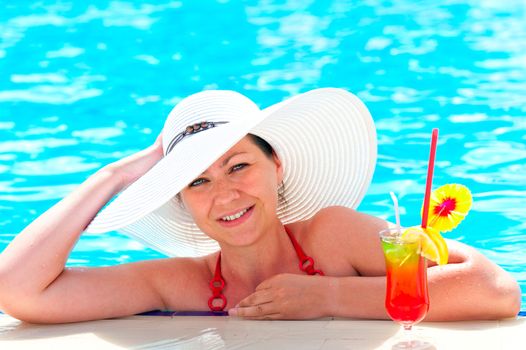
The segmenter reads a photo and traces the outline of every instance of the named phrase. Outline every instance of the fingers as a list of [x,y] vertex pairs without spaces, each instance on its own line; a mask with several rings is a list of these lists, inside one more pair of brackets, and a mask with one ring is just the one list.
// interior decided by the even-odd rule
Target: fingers
[[267,279],[261,283],[256,287],[256,291],[259,291],[271,288],[271,279]]
[[158,135],[156,139],[155,143],[162,143],[162,139],[163,131],[162,128]]
[[282,318],[281,314],[277,313],[273,314],[259,316],[251,317],[244,317],[244,319],[251,320],[278,320],[282,319]]
[[273,303],[266,303],[262,304],[248,306],[242,307],[244,306],[238,306],[229,310],[229,315],[234,316],[241,317],[247,319],[279,319],[279,313],[273,309]]
[[250,295],[244,299],[240,301],[236,307],[248,307],[256,305],[264,304],[269,303],[273,300],[272,295],[269,291],[265,290],[259,290]]
[[158,135],[155,141],[151,146],[158,154],[159,152],[161,156],[163,155],[162,140],[162,129],[161,131]]
[[279,314],[275,308],[275,304],[273,301],[272,294],[267,290],[260,290],[262,291],[257,291],[247,297],[241,301],[233,308],[229,310],[229,315],[241,317],[249,319],[273,319],[278,318]]

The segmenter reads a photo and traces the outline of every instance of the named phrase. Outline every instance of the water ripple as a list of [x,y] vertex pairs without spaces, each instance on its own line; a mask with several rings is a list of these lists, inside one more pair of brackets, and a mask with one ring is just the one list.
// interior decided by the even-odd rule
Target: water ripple
[[98,89],[85,89],[84,87],[72,85],[73,86],[51,86],[41,85],[41,86],[29,88],[24,90],[8,90],[0,91],[0,102],[31,102],[38,103],[61,104],[71,104],[80,100],[96,97],[102,95],[102,90]]
[[0,130],[9,130],[14,128],[15,127],[15,123],[10,121],[8,122],[0,122]]
[[63,198],[79,185],[77,184],[65,184],[61,185],[49,185],[43,186],[21,187],[4,187],[0,188],[0,201],[23,203],[39,201],[55,200]]
[[76,145],[79,143],[74,139],[43,138],[32,140],[22,139],[18,140],[6,141],[0,143],[0,153],[25,153],[36,156],[38,154],[43,152],[44,150],[66,146]]
[[61,156],[63,157],[50,158],[43,160],[17,162],[11,169],[11,173],[15,175],[38,176],[60,175],[67,174],[81,173],[99,168],[101,164],[97,162],[86,162],[85,158],[74,156]]
[[95,142],[99,143],[104,142],[111,138],[119,136],[123,134],[122,126],[115,126],[117,127],[95,128],[88,128],[83,130],[73,131],[72,136],[80,138],[89,140],[91,142]]
[[24,131],[19,131],[15,132],[15,136],[18,138],[23,138],[28,136],[41,135],[50,135],[54,134],[61,133],[67,130],[68,128],[66,124],[61,124],[54,127],[35,127],[28,129]]
[[522,143],[512,142],[500,142],[497,141],[493,142],[489,142],[477,145],[479,146],[467,152],[462,158],[467,164],[472,165],[478,169],[506,163],[514,162],[518,165],[520,161],[526,158],[526,149]]
[[11,79],[10,80],[14,83],[65,83],[69,81],[64,74],[56,73],[34,73],[32,74],[15,74],[11,75]]
[[[83,76],[75,78],[68,84],[63,82],[52,84],[42,84],[32,85],[24,89],[4,90],[0,91],[0,102],[27,102],[57,104],[72,104],[81,100],[99,96],[103,93],[101,89],[90,87],[91,83],[107,80],[104,76]],[[15,81],[21,77],[20,75],[15,75]],[[33,78],[36,76],[32,74]]]
[[48,51],[46,54],[46,58],[54,59],[55,58],[73,58],[82,55],[85,51],[84,49],[77,47],[72,47],[68,45],[67,45],[55,51]]
[[474,195],[473,209],[482,212],[491,212],[503,214],[508,218],[520,222],[526,222],[526,211],[523,209],[526,208],[526,191],[509,191],[499,191],[483,193]]

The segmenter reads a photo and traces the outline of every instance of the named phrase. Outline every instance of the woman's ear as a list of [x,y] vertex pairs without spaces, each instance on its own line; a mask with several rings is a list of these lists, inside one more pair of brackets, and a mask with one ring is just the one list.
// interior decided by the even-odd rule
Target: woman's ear
[[277,178],[277,182],[278,184],[282,183],[283,179],[283,169],[282,164],[280,160],[277,156],[275,152],[273,152],[272,155],[273,160],[276,166]]

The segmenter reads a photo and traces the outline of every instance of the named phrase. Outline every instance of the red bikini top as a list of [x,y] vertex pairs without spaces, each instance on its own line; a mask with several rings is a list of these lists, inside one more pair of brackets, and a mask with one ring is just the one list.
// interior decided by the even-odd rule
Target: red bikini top
[[[226,297],[224,296],[222,292],[225,286],[225,282],[221,274],[221,253],[219,253],[217,260],[214,276],[212,280],[210,281],[209,286],[212,292],[212,296],[208,299],[208,305],[211,311],[223,311],[227,303]],[[299,268],[309,275],[315,275],[317,274],[323,276],[323,272],[314,268],[314,260],[305,254],[295,238],[285,226],[286,232],[293,245],[299,259]],[[216,300],[220,300],[221,304],[217,306],[212,305]]]

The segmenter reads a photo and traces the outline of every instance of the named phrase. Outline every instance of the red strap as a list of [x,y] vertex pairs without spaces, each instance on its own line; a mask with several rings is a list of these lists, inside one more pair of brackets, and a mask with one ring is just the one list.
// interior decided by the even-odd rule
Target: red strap
[[[212,292],[212,296],[209,298],[208,303],[210,310],[215,311],[223,311],[226,306],[227,302],[226,298],[222,292],[226,284],[221,273],[221,252],[219,252],[214,275],[213,279],[210,281],[209,286]],[[299,268],[309,275],[317,275],[324,276],[323,272],[314,268],[314,260],[305,254],[295,238],[285,226],[286,232],[293,245],[299,260]],[[214,301],[218,300],[222,303],[218,305],[214,305]]]
[[[209,308],[213,311],[223,311],[227,303],[226,297],[224,296],[222,292],[225,286],[225,282],[221,274],[221,252],[219,252],[215,271],[214,278],[210,281],[209,286],[212,292],[212,296],[209,298],[208,303]],[[214,301],[220,300],[222,304],[214,305]]]
[[310,275],[318,274],[319,275],[324,276],[323,272],[314,268],[314,261],[311,257],[306,255],[299,244],[295,238],[288,229],[289,228],[285,227],[286,232],[293,245],[299,259],[299,265],[300,269]]

